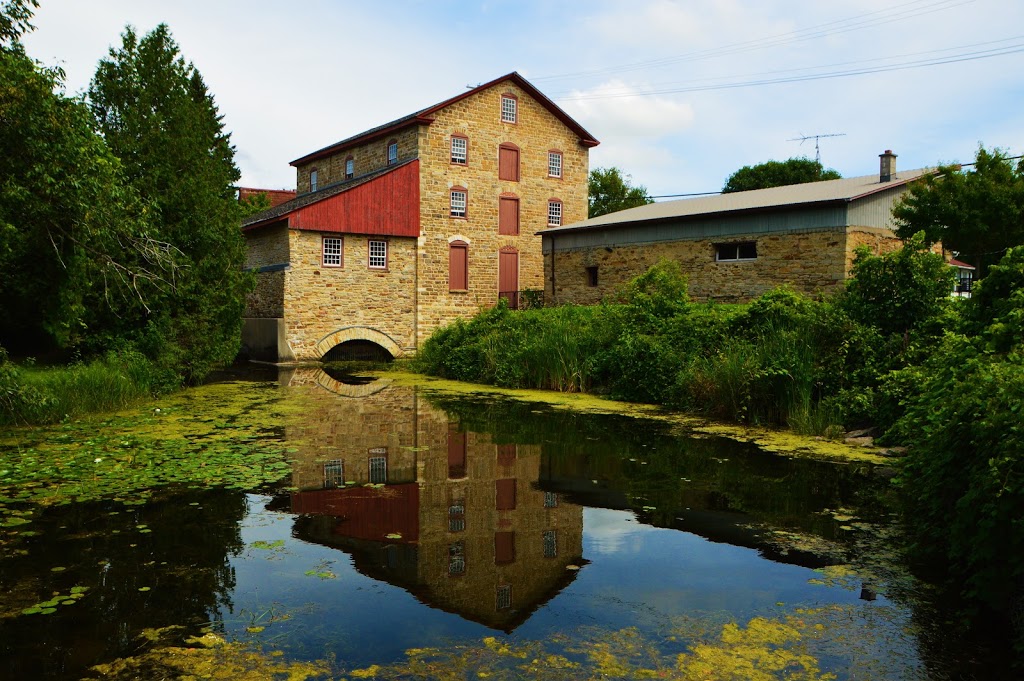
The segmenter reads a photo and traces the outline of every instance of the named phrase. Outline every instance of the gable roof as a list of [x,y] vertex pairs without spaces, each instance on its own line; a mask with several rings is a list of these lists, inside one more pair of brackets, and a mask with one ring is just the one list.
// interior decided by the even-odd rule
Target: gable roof
[[562,227],[546,229],[539,233],[545,234],[610,227],[632,223],[682,220],[703,216],[789,208],[806,205],[838,202],[849,203],[887,190],[902,187],[925,175],[934,173],[937,169],[926,168],[899,172],[897,178],[881,183],[878,175],[871,175],[761,189],[655,203],[600,216]]
[[429,125],[434,121],[433,114],[446,107],[494,86],[507,81],[513,83],[528,94],[577,135],[581,145],[588,147],[598,146],[599,142],[577,122],[517,72],[513,72],[468,90],[456,96],[379,126],[370,129],[325,147],[292,161],[289,165],[296,166],[387,136],[413,125]]

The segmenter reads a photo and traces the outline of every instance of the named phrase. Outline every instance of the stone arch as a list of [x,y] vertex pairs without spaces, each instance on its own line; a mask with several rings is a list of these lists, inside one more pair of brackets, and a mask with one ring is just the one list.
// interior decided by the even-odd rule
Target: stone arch
[[365,398],[382,391],[393,383],[390,379],[377,379],[365,384],[355,385],[344,383],[330,376],[320,368],[316,375],[316,382],[318,386],[330,392],[343,397],[356,398]]
[[351,326],[339,329],[325,336],[316,343],[315,350],[317,357],[322,357],[330,350],[336,346],[349,341],[359,340],[371,342],[383,348],[395,358],[403,356],[403,351],[397,342],[388,335],[370,327],[358,326]]

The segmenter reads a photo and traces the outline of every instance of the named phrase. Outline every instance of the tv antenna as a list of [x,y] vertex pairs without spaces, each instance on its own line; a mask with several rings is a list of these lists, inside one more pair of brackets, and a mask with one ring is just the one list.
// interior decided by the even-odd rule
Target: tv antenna
[[791,139],[786,141],[799,141],[801,145],[807,140],[814,139],[815,143],[816,161],[820,166],[820,156],[819,139],[823,138],[845,136],[845,133],[830,133],[828,134],[802,135],[800,137]]

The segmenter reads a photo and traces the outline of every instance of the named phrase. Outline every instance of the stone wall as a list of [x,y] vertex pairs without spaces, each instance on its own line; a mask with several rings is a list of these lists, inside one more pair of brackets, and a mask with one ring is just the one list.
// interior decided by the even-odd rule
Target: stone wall
[[[497,302],[499,250],[514,247],[519,253],[518,289],[543,289],[543,262],[541,238],[535,233],[547,227],[548,200],[559,199],[563,207],[562,225],[586,219],[587,201],[588,149],[580,145],[578,137],[546,109],[521,90],[507,81],[452,104],[434,114],[435,122],[420,129],[421,188],[420,297],[419,343],[426,339],[435,329],[460,317],[469,317]],[[468,243],[468,291],[448,290],[449,244],[456,239]],[[519,198],[520,222],[518,235],[498,235],[499,196],[512,194]],[[520,155],[519,181],[498,180],[498,148],[503,142],[517,145]],[[450,218],[450,189],[458,185],[468,192],[467,218]],[[500,119],[501,94],[510,93],[518,98],[517,124],[503,123]],[[450,147],[452,134],[468,138],[466,165],[450,163]],[[563,156],[562,178],[548,178],[548,151],[559,150]]]
[[387,166],[387,147],[389,142],[393,140],[398,142],[398,162],[417,157],[418,131],[419,126],[413,125],[392,135],[359,145],[320,159],[303,164],[296,168],[298,195],[310,192],[310,174],[313,169],[318,171],[318,187],[322,188],[345,180],[345,161],[350,155],[353,159],[354,176],[358,177]]
[[245,318],[281,318],[284,313],[284,297],[285,273],[283,267],[289,263],[289,245],[287,228],[282,225],[253,230],[245,234],[247,246],[246,255],[246,269],[255,269],[271,266],[283,266],[275,271],[257,272],[255,289],[246,296]]
[[[548,301],[558,303],[595,304],[664,258],[677,261],[688,278],[690,297],[698,301],[741,302],[751,300],[784,283],[809,295],[834,291],[845,278],[849,265],[846,229],[837,228],[821,230],[767,235],[757,238],[757,259],[741,261],[715,261],[715,244],[752,240],[749,236],[711,240],[685,240],[624,246],[584,248],[548,253],[545,259],[547,271],[546,294]],[[869,235],[877,240],[880,248],[888,247],[881,230],[876,234],[870,231],[863,232],[863,240]],[[598,286],[590,286],[587,270],[597,266]],[[552,291],[552,261],[555,283]]]
[[328,234],[343,237],[343,267],[322,267],[322,233],[294,230],[289,233],[290,240],[291,265],[285,276],[284,315],[287,321],[289,345],[299,360],[317,359],[323,354],[317,348],[318,342],[326,336],[351,327],[365,327],[386,333],[404,352],[414,349],[415,310],[414,306],[416,238],[388,237],[388,266],[386,270],[368,269],[368,236]]

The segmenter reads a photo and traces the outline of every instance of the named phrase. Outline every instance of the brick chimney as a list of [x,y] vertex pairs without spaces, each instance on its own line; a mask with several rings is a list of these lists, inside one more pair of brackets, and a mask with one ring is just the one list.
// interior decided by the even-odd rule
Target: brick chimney
[[883,183],[891,181],[896,176],[896,161],[897,155],[890,150],[885,150],[885,153],[879,155],[880,161],[880,167],[879,182]]

